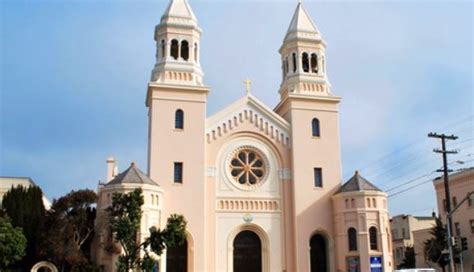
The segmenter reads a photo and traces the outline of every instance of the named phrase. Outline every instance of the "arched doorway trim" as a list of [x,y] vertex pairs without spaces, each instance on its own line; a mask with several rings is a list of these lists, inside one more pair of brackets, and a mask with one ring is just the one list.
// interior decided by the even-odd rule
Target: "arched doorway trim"
[[334,241],[326,230],[322,229],[317,229],[311,233],[307,239],[307,257],[308,255],[307,265],[308,271],[310,271],[311,265],[311,251],[310,242],[311,238],[315,235],[320,235],[325,239],[327,250],[326,255],[328,267],[327,270],[332,272],[335,267],[334,258],[334,252],[335,250],[334,245]]
[[240,232],[248,230],[254,232],[260,238],[262,249],[262,272],[269,272],[270,268],[269,239],[267,233],[259,226],[255,224],[250,223],[248,224],[244,224],[237,227],[229,233],[227,244],[228,245],[227,264],[227,271],[233,271],[233,244],[236,237]]
[[44,261],[36,263],[31,269],[31,272],[36,272],[41,268],[47,268],[53,272],[58,272],[58,271],[55,265],[49,262]]

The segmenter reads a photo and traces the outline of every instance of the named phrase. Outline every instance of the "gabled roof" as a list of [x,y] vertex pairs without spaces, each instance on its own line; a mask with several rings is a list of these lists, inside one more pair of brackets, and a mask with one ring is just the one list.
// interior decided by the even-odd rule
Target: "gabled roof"
[[129,168],[124,171],[116,176],[105,185],[109,185],[124,184],[146,184],[158,186],[160,185],[152,180],[140,170],[138,168],[134,162],[132,162]]
[[301,2],[298,4],[293,16],[285,37],[285,41],[291,39],[300,37],[304,37],[308,38],[308,34],[312,34],[312,38],[321,39],[319,30],[318,29]]
[[336,193],[336,194],[346,192],[368,191],[377,191],[382,192],[382,190],[377,187],[367,180],[361,176],[360,176],[358,171],[356,171],[353,177],[352,177],[344,184],[342,186]]
[[198,21],[197,20],[187,0],[171,0],[168,7],[162,17],[162,21],[167,18],[173,17],[186,18],[190,19],[194,21]]
[[290,124],[283,118],[251,94],[247,94],[222,110],[207,118],[206,122],[207,128],[209,128],[220,122],[227,117],[232,114],[247,106],[255,109],[264,115],[268,119],[283,129],[284,131],[289,132],[290,128]]

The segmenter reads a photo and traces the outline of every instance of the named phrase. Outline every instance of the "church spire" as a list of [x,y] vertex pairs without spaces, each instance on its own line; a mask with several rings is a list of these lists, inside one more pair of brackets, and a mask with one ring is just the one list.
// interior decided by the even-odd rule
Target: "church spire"
[[287,41],[294,39],[300,38],[304,36],[319,40],[321,39],[319,31],[311,18],[308,14],[301,2],[299,2],[293,16],[288,29],[284,40]]
[[282,100],[292,94],[311,96],[331,96],[330,85],[327,77],[326,70],[325,52],[326,46],[316,25],[300,1],[296,8],[285,36],[280,51],[282,63],[282,82],[280,88],[280,93]]
[[155,66],[152,72],[151,82],[175,85],[192,86],[203,86],[203,75],[200,64],[200,58],[199,54],[201,30],[198,25],[198,21],[191,8],[187,0],[171,0],[155,30],[155,38],[157,49]]

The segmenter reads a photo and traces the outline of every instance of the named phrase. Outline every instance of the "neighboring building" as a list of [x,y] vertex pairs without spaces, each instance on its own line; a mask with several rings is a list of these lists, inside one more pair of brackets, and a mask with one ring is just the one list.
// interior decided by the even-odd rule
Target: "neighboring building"
[[107,271],[112,271],[117,256],[105,250],[111,239],[104,228],[104,208],[110,204],[110,195],[114,192],[126,192],[138,187],[145,188],[145,199],[143,228],[164,226],[169,215],[175,213],[183,214],[188,222],[187,242],[183,247],[169,249],[163,254],[159,263],[160,271],[346,271],[369,271],[370,263],[383,267],[384,271],[392,271],[393,267],[387,195],[356,173],[348,182],[341,186],[341,168],[338,106],[340,99],[332,93],[326,70],[326,45],[319,31],[301,3],[298,4],[280,50],[282,77],[279,93],[280,101],[273,110],[252,95],[247,84],[247,94],[219,112],[206,118],[207,98],[211,89],[204,85],[200,62],[201,32],[195,16],[186,0],[171,0],[155,31],[157,54],[146,98],[149,122],[148,173],[147,177],[133,165],[123,173],[116,176],[114,160],[109,158],[108,183],[100,186],[99,193],[97,233],[102,233],[96,244],[96,260]]
[[[453,228],[452,232],[455,237],[463,237],[467,238],[468,244],[468,250],[463,252],[463,267],[464,271],[474,271],[474,200],[471,199],[470,201],[466,201],[454,214],[452,220],[453,224]],[[470,192],[474,192],[474,168],[469,168],[449,175],[449,189],[451,200],[451,209],[458,205],[466,196]],[[434,180],[433,182],[436,192],[437,202],[439,214],[443,222],[446,223],[446,200],[444,186],[444,181],[443,176]]]
[[419,217],[421,216],[403,215],[391,217],[390,222],[392,233],[393,254],[396,267],[401,264],[405,257],[405,251],[407,247],[414,247],[416,256],[416,267],[421,268],[432,267],[424,258],[424,242],[431,237],[428,237],[425,241],[416,236],[419,235],[425,237],[427,232],[429,232],[435,225],[436,218],[433,216]]
[[[27,177],[0,177],[0,205],[1,207],[2,200],[4,195],[13,187],[21,186],[26,187],[33,186],[37,186],[33,180],[31,178]],[[43,195],[43,204],[46,210],[50,210],[51,204],[49,200]]]

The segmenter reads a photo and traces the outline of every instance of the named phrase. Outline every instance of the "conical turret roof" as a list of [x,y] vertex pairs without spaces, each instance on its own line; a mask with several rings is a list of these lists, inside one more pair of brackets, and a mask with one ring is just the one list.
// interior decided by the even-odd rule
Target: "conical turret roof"
[[319,30],[318,29],[301,2],[299,2],[297,6],[295,11],[284,39],[285,41],[297,38],[315,39],[319,40],[321,39]]
[[151,179],[146,175],[139,169],[138,168],[134,162],[132,162],[129,168],[124,171],[116,176],[105,185],[126,184],[146,184],[158,186],[160,185]]
[[382,192],[382,190],[377,187],[367,180],[361,176],[360,175],[358,171],[357,170],[352,178],[350,179],[344,184],[342,186],[336,193],[336,194],[346,192],[368,191],[377,191]]

